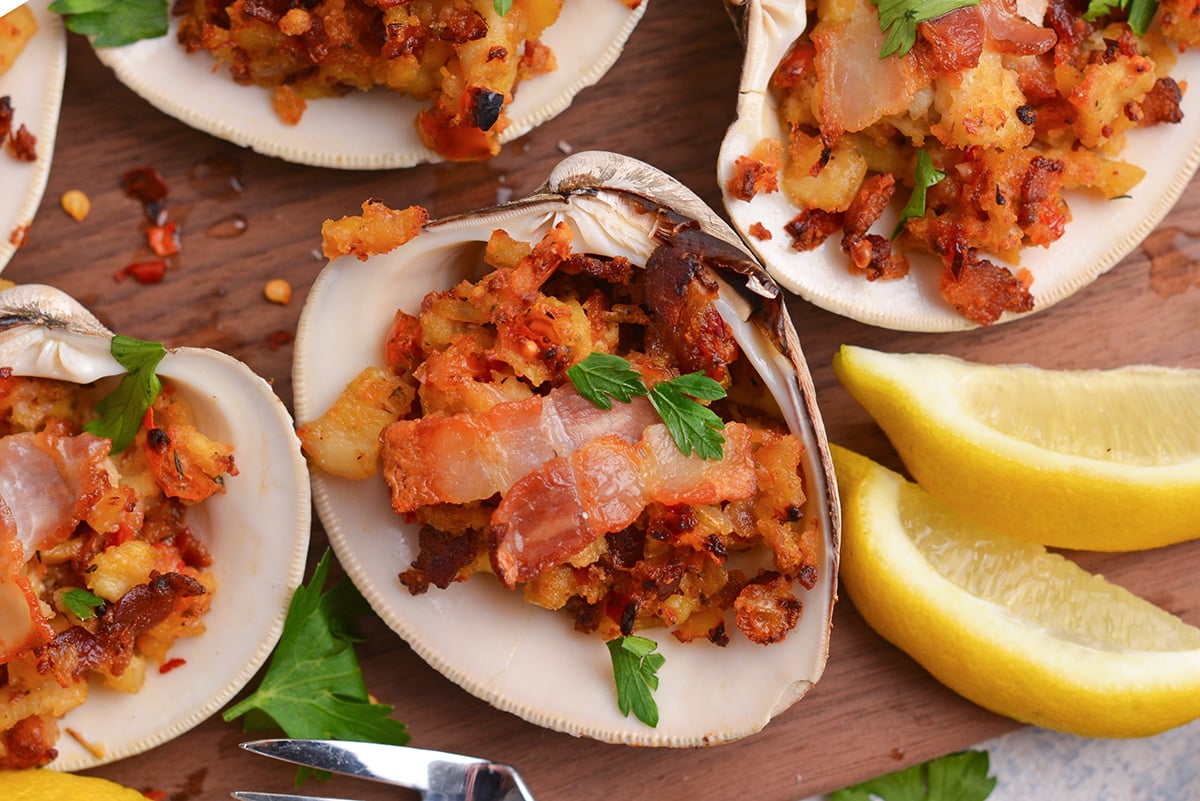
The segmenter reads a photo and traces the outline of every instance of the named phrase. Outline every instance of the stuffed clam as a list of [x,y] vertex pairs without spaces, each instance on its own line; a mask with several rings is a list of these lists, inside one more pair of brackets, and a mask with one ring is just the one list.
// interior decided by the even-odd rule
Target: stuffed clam
[[746,46],[736,118],[722,144],[717,173],[730,219],[776,280],[816,305],[866,323],[899,330],[953,331],[1017,319],[1067,298],[1123,259],[1171,209],[1200,161],[1200,119],[1187,88],[1200,73],[1190,17],[1173,2],[1160,3],[1154,21],[1127,20],[1121,11],[1023,0],[979,0],[927,20],[902,4],[883,4],[885,14],[916,15],[906,38],[904,20],[883,19],[872,1],[747,0],[730,6]]
[[[6,697],[0,760],[7,769],[46,764],[61,770],[84,769],[145,751],[200,723],[229,700],[264,663],[281,631],[291,593],[302,578],[311,521],[308,477],[289,415],[268,384],[239,362],[214,350],[171,348],[115,336],[69,296],[49,286],[25,285],[0,291],[0,604],[4,609],[0,637]],[[153,376],[162,384],[137,415],[109,414],[129,408],[125,390]],[[144,372],[125,356],[134,351],[161,355],[157,365]]]
[[[522,200],[431,223],[410,215],[396,248],[361,251],[380,210],[325,224],[327,254],[334,229],[352,220],[359,236],[341,237],[365,263],[346,256],[334,257],[316,281],[301,318],[294,371],[298,429],[312,468],[315,503],[341,563],[382,618],[434,667],[485,701],[542,726],[606,741],[655,746],[687,746],[727,741],[753,733],[804,695],[823,671],[836,584],[839,526],[836,490],[812,383],[780,291],[715,214],[684,186],[644,163],[610,153],[586,152],[561,161],[539,192]],[[629,636],[650,638],[665,660],[658,671],[657,726],[620,714],[606,642]],[[690,444],[664,398],[674,389],[690,397],[679,404],[707,420]],[[594,389],[612,380],[631,390],[598,397]]]

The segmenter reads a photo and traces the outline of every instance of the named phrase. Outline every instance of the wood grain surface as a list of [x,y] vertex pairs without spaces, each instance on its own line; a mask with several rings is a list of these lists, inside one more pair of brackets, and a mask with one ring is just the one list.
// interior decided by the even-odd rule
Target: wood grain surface
[[[5,269],[4,278],[55,285],[75,295],[114,330],[136,337],[225,350],[268,379],[288,406],[292,400],[290,340],[311,282],[319,271],[319,227],[324,219],[356,212],[364,199],[378,196],[394,207],[422,203],[434,216],[462,212],[536,189],[566,149],[609,149],[641,158],[676,176],[720,210],[714,159],[734,109],[741,48],[726,12],[716,0],[654,0],[615,68],[559,117],[520,139],[489,163],[428,166],[385,172],[347,172],[298,166],[264,157],[191,129],[156,110],[115,80],[82,39],[72,36],[58,144],[47,193],[26,244]],[[791,801],[982,741],[1018,725],[961,700],[867,628],[844,597],[837,608],[827,671],[815,690],[759,733],[733,744],[693,750],[641,749],[608,745],[543,730],[489,707],[433,671],[376,620],[368,623],[369,639],[360,650],[369,688],[408,724],[415,745],[480,755],[517,765],[540,800],[598,801],[613,798],[702,801],[746,797],[762,801]],[[904,334],[857,324],[797,300],[791,305],[831,439],[897,467],[896,456],[880,431],[839,386],[829,362],[842,342],[890,350],[944,352],[986,362],[1028,362],[1056,368],[1106,367],[1143,362],[1200,368],[1200,266],[1200,190],[1193,184],[1165,223],[1119,265],[1079,294],[1033,317],[989,329],[957,334]],[[240,729],[217,718],[148,753],[91,771],[138,788],[162,790],[172,801],[216,801],[235,789],[289,790],[292,770],[239,752]],[[1200,625],[1200,542],[1127,556],[1077,555],[1078,561]],[[169,183],[169,214],[182,225],[183,250],[161,285],[114,281],[114,272],[146,257],[139,205],[119,187],[123,172],[142,165],[154,165]],[[339,779],[303,792],[368,800],[409,796],[378,785]],[[76,187],[91,196],[92,213],[83,224],[72,221],[57,206],[61,193]],[[266,280],[288,278],[296,291],[283,307],[262,299]],[[246,222],[243,234],[230,239],[211,235],[239,216]],[[314,556],[326,546],[318,524],[311,544]],[[1154,510],[1129,510],[1131,525]]]

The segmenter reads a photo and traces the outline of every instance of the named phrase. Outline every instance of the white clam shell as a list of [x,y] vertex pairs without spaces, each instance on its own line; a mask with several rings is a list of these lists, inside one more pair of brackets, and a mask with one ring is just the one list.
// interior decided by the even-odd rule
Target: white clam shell
[[[800,698],[819,677],[825,664],[837,569],[839,512],[822,422],[790,319],[783,313],[778,290],[747,253],[750,276],[731,276],[721,311],[739,333],[744,352],[755,358],[795,433],[806,441],[807,513],[818,517],[824,544],[818,586],[803,595],[804,611],[800,625],[782,642],[763,648],[736,634],[726,649],[703,642],[682,645],[663,630],[648,631],[666,657],[655,696],[661,713],[657,729],[619,715],[608,653],[599,636],[576,633],[568,616],[531,606],[487,576],[412,597],[396,578],[414,559],[417,526],[404,523],[392,510],[382,478],[356,482],[312,471],[317,509],[342,565],[380,616],[431,665],[475,695],[538,725],[603,741],[656,746],[690,746],[728,741],[753,733]],[[415,314],[424,295],[481,274],[483,247],[497,227],[524,241],[536,241],[553,224],[564,219],[575,231],[575,250],[608,255],[624,255],[640,266],[651,252],[660,204],[701,223],[706,232],[742,250],[735,233],[685,187],[646,164],[615,154],[586,152],[564,159],[535,196],[475,213],[430,223],[416,238],[388,254],[372,256],[365,264],[349,256],[331,261],[316,280],[300,320],[293,371],[298,421],[319,417],[363,366],[380,363],[383,339],[397,307]]]
[[[145,686],[134,696],[93,686],[86,702],[63,718],[58,758],[49,767],[66,771],[81,770],[143,752],[192,728],[220,709],[250,680],[265,661],[279,637],[293,590],[302,580],[311,526],[310,486],[289,413],[267,383],[239,361],[217,351],[187,347],[170,350],[158,366],[157,375],[171,381],[191,403],[199,428],[215,439],[233,444],[239,475],[227,477],[227,491],[189,509],[187,523],[211,551],[218,586],[203,636],[179,639],[169,655],[186,660],[182,666],[163,675],[148,665]],[[46,286],[23,285],[0,292],[0,366],[11,367],[14,373],[86,383],[125,373],[109,352],[111,333],[89,312],[63,292]],[[64,732],[67,725],[105,752],[98,758]]]
[[[235,84],[224,67],[214,73],[215,59],[203,52],[188,54],[176,40],[177,22],[173,18],[168,35],[117,48],[95,48],[99,60],[114,71],[116,78],[160,110],[197,129],[268,156],[306,165],[346,169],[390,169],[443,160],[420,142],[414,122],[418,111],[427,104],[381,89],[310,101],[299,125],[286,125],[274,113],[270,89]],[[631,10],[618,0],[567,0],[559,18],[540,39],[555,52],[558,69],[521,82],[508,109],[510,124],[499,139],[503,143],[512,141],[567,109],[577,93],[599,81],[617,60],[626,41],[647,9],[649,0]]]
[[39,28],[20,55],[0,77],[0,96],[9,96],[14,110],[14,126],[24,124],[37,137],[36,160],[31,163],[16,161],[9,153],[0,151],[0,271],[18,250],[12,239],[13,231],[31,225],[37,212],[49,177],[55,145],[67,59],[67,44],[61,16],[48,10],[50,0],[32,0],[27,5],[33,11]]
[[[977,327],[942,300],[938,287],[940,264],[930,256],[908,252],[913,268],[904,279],[870,282],[848,271],[837,234],[813,252],[796,252],[783,226],[800,212],[779,192],[757,195],[750,203],[730,197],[725,187],[738,157],[748,154],[764,136],[786,141],[779,120],[777,102],[767,88],[772,72],[806,26],[805,0],[746,0],[731,11],[744,38],[745,57],[735,121],[730,125],[719,153],[717,173],[730,219],[771,275],[785,288],[822,308],[865,323],[896,330],[939,332],[963,330]],[[1200,97],[1189,91],[1183,98],[1183,122],[1129,132],[1128,145],[1118,158],[1145,168],[1146,175],[1127,197],[1109,201],[1088,192],[1068,192],[1072,217],[1063,236],[1049,247],[1024,248],[1020,265],[1033,273],[1034,314],[1081,290],[1128,255],[1170,211],[1200,164]],[[1200,82],[1200,51],[1184,51],[1171,74],[1180,84]],[[876,232],[887,236],[895,225],[899,205],[876,226]],[[773,239],[763,241],[749,233],[756,222],[770,230]],[[1006,312],[998,322],[1026,317]]]

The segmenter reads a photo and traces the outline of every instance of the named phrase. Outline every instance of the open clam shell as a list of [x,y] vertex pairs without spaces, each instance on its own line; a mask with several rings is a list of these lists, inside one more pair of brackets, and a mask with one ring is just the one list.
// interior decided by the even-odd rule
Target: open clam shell
[[[96,48],[97,57],[129,88],[163,112],[199,130],[263,154],[299,164],[344,169],[392,169],[443,160],[441,156],[421,143],[414,121],[424,103],[381,88],[311,101],[298,125],[284,124],[273,109],[271,90],[234,83],[224,68],[214,74],[215,60],[204,52],[188,54],[176,40],[178,21],[173,17],[168,35],[116,48]],[[614,64],[649,4],[645,0],[634,10],[617,0],[570,0],[564,4],[561,15],[540,40],[554,51],[558,69],[521,82],[507,110],[510,123],[499,140],[508,143],[566,110],[580,91],[598,82]]]
[[392,252],[360,262],[346,257],[330,261],[313,286],[299,325],[294,366],[297,418],[301,423],[321,415],[362,367],[382,363],[382,343],[397,307],[416,314],[423,295],[481,275],[483,247],[494,229],[502,228],[518,240],[535,241],[552,225],[564,220],[574,231],[574,251],[628,258],[643,266],[656,243],[672,235],[673,227],[694,220],[734,267],[723,278],[720,310],[764,378],[793,431],[808,447],[802,464],[808,497],[803,513],[815,518],[822,541],[817,586],[800,594],[805,607],[800,624],[782,641],[764,648],[738,635],[723,649],[702,641],[683,646],[663,630],[650,630],[666,658],[656,695],[661,721],[652,729],[618,712],[609,655],[599,636],[576,633],[568,616],[535,607],[485,576],[413,597],[396,579],[416,555],[417,525],[407,524],[391,510],[387,488],[380,477],[357,482],[312,471],[316,506],[341,563],[379,615],[431,665],[475,695],[538,725],[603,741],[656,746],[691,746],[732,740],[753,733],[800,698],[820,676],[825,664],[838,561],[839,511],[823,427],[807,369],[778,288],[742,248],[736,234],[684,186],[644,163],[609,153],[586,152],[565,159],[533,197],[428,224],[418,236]]
[[[795,251],[783,227],[800,212],[781,192],[760,193],[748,202],[729,196],[727,186],[737,158],[748,154],[765,137],[787,142],[780,120],[777,99],[768,88],[771,75],[807,25],[805,0],[726,0],[745,43],[745,56],[735,120],[725,134],[716,170],[730,219],[771,275],[786,289],[825,309],[865,323],[897,330],[943,332],[976,328],[941,298],[938,284],[941,267],[933,257],[909,252],[912,269],[904,279],[870,281],[849,272],[837,235],[812,252]],[[1128,196],[1108,201],[1093,192],[1067,192],[1072,217],[1063,236],[1048,247],[1024,247],[1019,266],[1033,273],[1034,310],[1025,314],[1004,313],[999,323],[1041,311],[1081,290],[1128,255],[1168,213],[1189,182],[1200,161],[1200,102],[1194,93],[1186,93],[1183,102],[1183,122],[1131,131],[1121,159],[1145,168],[1147,174]],[[1170,74],[1182,85],[1200,80],[1200,52],[1186,50]],[[873,230],[887,237],[897,222],[901,197]],[[769,241],[753,234],[756,223],[771,233]]]
[[[266,382],[239,361],[217,351],[184,347],[168,351],[156,373],[171,382],[191,404],[199,428],[219,441],[233,443],[239,474],[227,477],[227,490],[188,510],[188,525],[211,552],[218,587],[201,636],[179,639],[169,654],[186,661],[180,668],[164,674],[148,669],[144,688],[132,695],[93,686],[86,704],[71,711],[61,723],[104,752],[97,756],[69,736],[60,737],[52,768],[69,771],[89,768],[148,750],[194,727],[219,709],[250,680],[269,655],[280,634],[292,593],[302,579],[311,525],[310,491],[306,468],[288,412]],[[49,286],[23,285],[0,292],[0,364],[14,373],[86,383],[109,380],[125,371],[110,355],[111,332],[72,298]]]

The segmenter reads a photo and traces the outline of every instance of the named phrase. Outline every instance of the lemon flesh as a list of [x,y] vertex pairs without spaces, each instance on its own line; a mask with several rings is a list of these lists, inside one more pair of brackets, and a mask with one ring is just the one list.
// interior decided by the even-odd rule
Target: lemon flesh
[[1124,551],[1152,548],[1200,537],[1200,371],[1142,366],[1106,370],[1058,371],[1026,366],[977,364],[942,355],[887,353],[845,345],[834,358],[834,370],[845,387],[881,426],[916,482],[957,511],[993,529],[1045,545],[1081,550]]
[[104,779],[57,772],[46,768],[14,771],[0,771],[0,799],[7,801],[146,801],[146,797],[141,793]]
[[913,658],[942,683],[982,707],[1023,722],[1083,736],[1126,737],[1153,735],[1200,717],[1200,629],[1036,544],[987,530],[962,517],[915,484],[864,457],[836,446],[832,448],[843,507],[842,583],[855,607],[873,629]]

